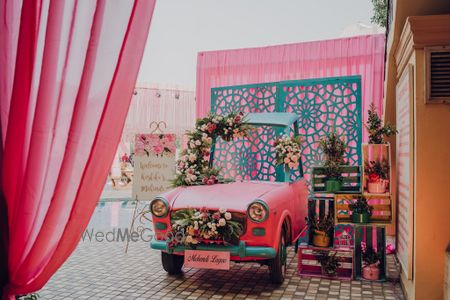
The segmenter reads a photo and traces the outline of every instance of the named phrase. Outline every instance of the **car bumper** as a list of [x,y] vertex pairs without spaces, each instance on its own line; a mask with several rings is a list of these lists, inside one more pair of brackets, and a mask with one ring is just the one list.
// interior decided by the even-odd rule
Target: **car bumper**
[[[246,257],[265,258],[269,259],[276,257],[276,251],[273,247],[251,246],[246,246],[245,242],[241,241],[238,245],[197,245],[196,250],[217,251],[230,252],[230,256],[235,257],[246,258]],[[157,250],[165,251],[169,253],[175,253],[184,252],[184,250],[191,250],[191,248],[183,246],[176,246],[170,249],[166,241],[157,240],[153,240],[149,243],[151,248]]]

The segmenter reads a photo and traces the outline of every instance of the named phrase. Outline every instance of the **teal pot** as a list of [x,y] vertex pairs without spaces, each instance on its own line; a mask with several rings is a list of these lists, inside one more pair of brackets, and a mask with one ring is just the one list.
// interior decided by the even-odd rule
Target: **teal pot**
[[370,215],[367,213],[352,213],[351,218],[353,223],[368,223],[369,221]]
[[327,180],[325,183],[325,188],[326,192],[333,193],[341,190],[341,186],[342,186],[341,182],[337,180]]

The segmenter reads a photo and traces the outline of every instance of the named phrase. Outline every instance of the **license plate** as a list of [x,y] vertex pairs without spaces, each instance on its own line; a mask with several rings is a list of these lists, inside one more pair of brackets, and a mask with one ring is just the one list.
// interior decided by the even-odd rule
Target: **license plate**
[[228,252],[211,251],[197,250],[185,250],[184,254],[184,266],[187,267],[197,268],[204,269],[209,269],[230,270],[230,253]]

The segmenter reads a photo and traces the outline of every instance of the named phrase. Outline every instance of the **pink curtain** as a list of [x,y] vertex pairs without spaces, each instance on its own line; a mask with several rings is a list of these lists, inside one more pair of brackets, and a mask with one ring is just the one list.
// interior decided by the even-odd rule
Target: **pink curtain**
[[151,131],[149,124],[153,121],[158,122],[163,121],[167,124],[167,128],[163,128],[165,133],[174,133],[180,136],[195,126],[195,92],[192,90],[188,90],[177,87],[166,86],[138,83],[135,89],[135,93],[133,96],[124,129],[122,139],[123,142],[134,142],[134,135],[137,133],[148,133]]
[[1,0],[0,11],[0,63],[0,114],[2,131],[2,189],[7,209],[8,226],[1,229],[10,237],[6,240],[7,250],[8,281],[3,291],[3,298],[12,300],[14,295],[32,292],[41,288],[74,250],[88,222],[98,200],[119,141],[139,68],[154,7],[155,0],[94,1],[60,0]]
[[[197,69],[196,106],[197,117],[205,116],[210,109],[211,88],[223,86],[315,78],[357,75],[362,75],[362,98],[363,120],[366,120],[368,106],[373,101],[381,114],[382,108],[384,72],[385,34],[379,34],[337,39],[255,48],[201,52],[198,55]],[[367,132],[364,133],[363,141],[367,141]]]

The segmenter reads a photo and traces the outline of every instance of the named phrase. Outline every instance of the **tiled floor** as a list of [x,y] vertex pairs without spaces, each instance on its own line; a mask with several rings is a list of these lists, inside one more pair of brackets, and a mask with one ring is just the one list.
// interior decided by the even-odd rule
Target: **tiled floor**
[[[399,283],[392,282],[376,283],[353,281],[349,282],[333,280],[299,277],[296,272],[297,260],[292,248],[289,252],[289,265],[287,277],[283,285],[279,286],[273,285],[269,281],[267,267],[256,264],[233,264],[230,271],[219,271],[186,269],[183,275],[177,277],[167,275],[160,264],[160,252],[149,249],[148,243],[142,241],[130,244],[128,254],[124,254],[125,244],[121,242],[98,242],[85,240],[80,242],[78,247],[71,257],[39,293],[42,299],[211,299],[357,299],[404,299]],[[389,256],[388,261],[390,272],[395,277],[395,264],[393,256]],[[119,212],[119,216],[127,215]],[[96,211],[97,216],[102,212]],[[126,210],[122,207],[120,211]]]

